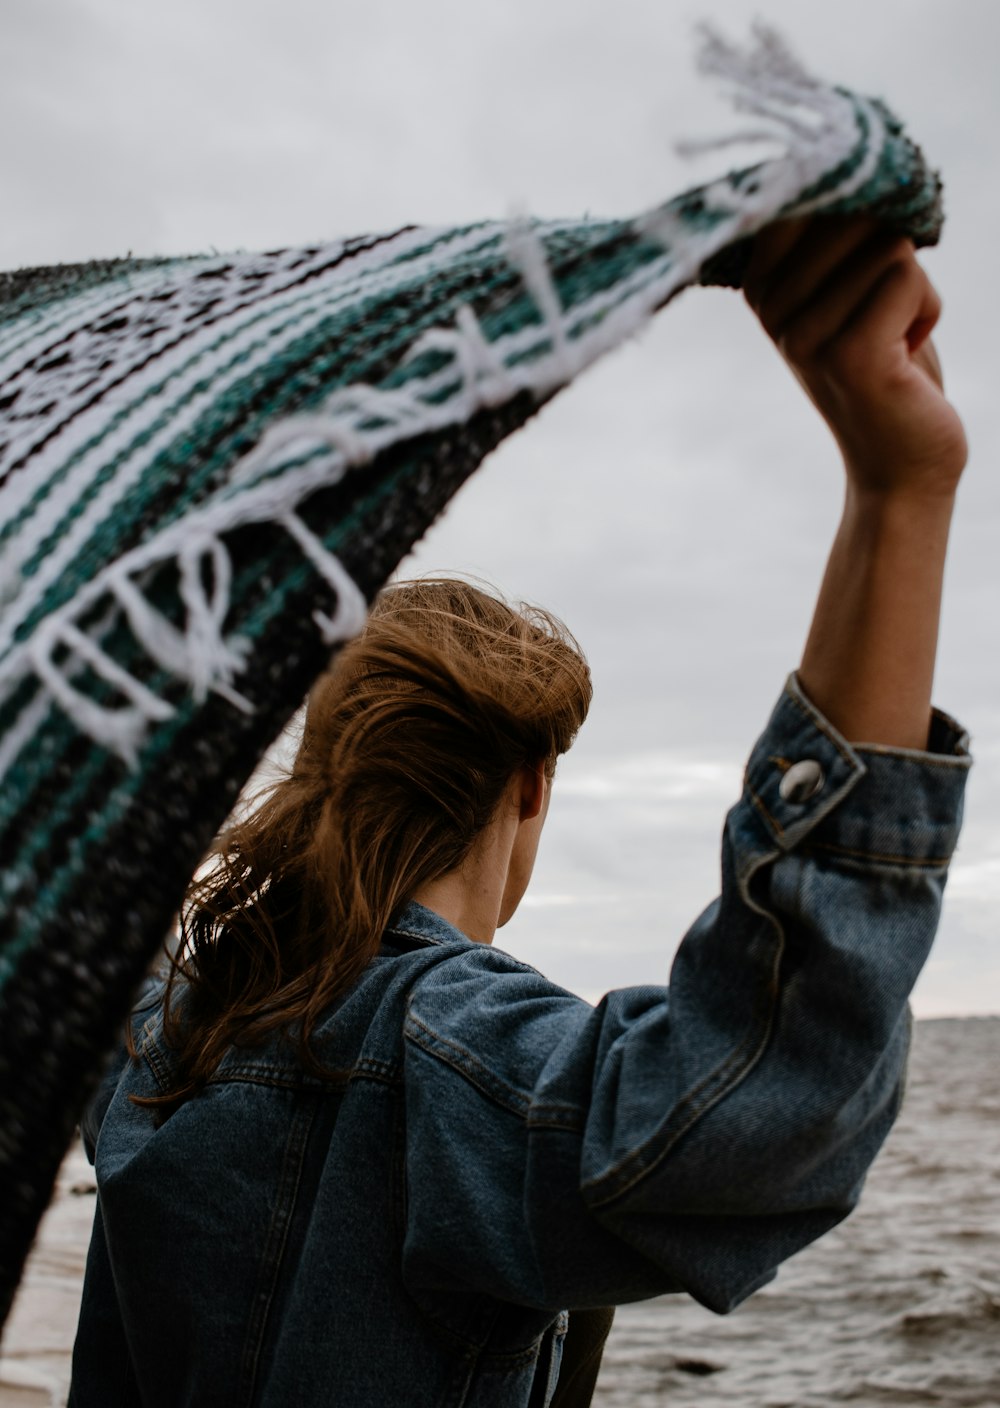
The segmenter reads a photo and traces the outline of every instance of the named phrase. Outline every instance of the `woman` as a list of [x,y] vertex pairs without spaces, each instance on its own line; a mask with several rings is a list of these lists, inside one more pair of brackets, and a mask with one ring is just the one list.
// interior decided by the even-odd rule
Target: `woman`
[[[726,821],[721,894],[683,940],[667,987],[612,992],[596,1010],[490,946],[529,882],[557,759],[586,716],[590,677],[572,641],[549,616],[516,612],[460,583],[394,587],[315,691],[292,775],[219,842],[218,868],[192,889],[182,967],[146,999],[86,1124],[101,1190],[75,1353],[71,1405],[141,1404],[538,1405],[589,1401],[605,1320],[580,1317],[598,1307],[681,1289],[724,1312],[770,1278],[780,1262],[847,1214],[898,1107],[908,1038],[907,997],[933,936],[968,763],[961,732],[930,706],[943,559],[965,443],[928,339],[940,306],[909,245],[863,220],[781,224],[757,239],[746,285],[749,299],[839,441],[847,473],[847,499],[804,654],[749,762],[743,796]],[[590,1341],[560,1374],[568,1311]]]

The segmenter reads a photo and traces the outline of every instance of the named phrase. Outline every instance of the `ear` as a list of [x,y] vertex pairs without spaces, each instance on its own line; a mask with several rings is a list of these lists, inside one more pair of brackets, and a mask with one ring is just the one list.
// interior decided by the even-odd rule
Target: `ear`
[[519,769],[518,777],[519,793],[519,821],[527,821],[537,817],[543,808],[548,785],[543,764],[532,765],[526,764]]

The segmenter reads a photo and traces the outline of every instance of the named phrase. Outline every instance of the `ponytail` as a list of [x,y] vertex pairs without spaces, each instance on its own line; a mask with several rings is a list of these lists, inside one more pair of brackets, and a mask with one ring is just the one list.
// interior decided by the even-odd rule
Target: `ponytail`
[[302,1062],[316,1074],[324,1073],[308,1044],[317,1020],[369,965],[394,914],[420,887],[459,866],[492,816],[518,766],[542,764],[549,777],[586,717],[591,695],[590,673],[577,645],[554,616],[534,608],[516,609],[462,580],[430,579],[391,586],[376,600],[363,634],[345,647],[310,694],[301,744],[290,772],[268,788],[251,813],[222,832],[213,849],[210,869],[190,887],[181,915],[181,938],[164,999],[164,1037],[176,1052],[179,1082],[168,1095],[138,1102],[175,1107],[206,1085],[229,1046],[255,1046],[282,1027],[297,1034]]

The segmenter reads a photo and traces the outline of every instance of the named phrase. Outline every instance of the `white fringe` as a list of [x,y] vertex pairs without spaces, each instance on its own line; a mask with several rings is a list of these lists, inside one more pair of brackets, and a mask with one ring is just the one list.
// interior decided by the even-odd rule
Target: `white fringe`
[[519,219],[510,224],[507,241],[507,251],[510,262],[520,271],[526,288],[534,300],[551,337],[551,358],[560,382],[568,383],[580,369],[579,359],[568,341],[559,296],[550,274],[545,250],[536,231],[527,220]]
[[325,644],[332,647],[352,638],[362,630],[367,616],[367,604],[363,595],[337,558],[327,550],[319,538],[294,513],[284,513],[278,520],[297,543],[306,557],[337,594],[336,613],[332,618],[319,610],[313,611],[313,619],[319,628]]
[[[753,42],[745,48],[726,40],[711,24],[698,26],[702,42],[698,57],[699,72],[731,84],[730,100],[735,110],[767,119],[772,127],[746,129],[720,138],[675,144],[680,155],[695,155],[741,143],[779,140],[784,148],[780,159],[762,163],[757,172],[756,190],[734,193],[726,179],[712,184],[705,197],[716,209],[734,216],[722,244],[755,231],[789,205],[787,215],[801,216],[850,195],[863,186],[875,172],[885,136],[884,118],[875,103],[821,82],[808,72],[777,32],[759,21],[752,28]],[[863,136],[862,122],[870,133],[865,157],[847,181],[811,201],[795,201],[796,194],[810,187],[854,152]]]

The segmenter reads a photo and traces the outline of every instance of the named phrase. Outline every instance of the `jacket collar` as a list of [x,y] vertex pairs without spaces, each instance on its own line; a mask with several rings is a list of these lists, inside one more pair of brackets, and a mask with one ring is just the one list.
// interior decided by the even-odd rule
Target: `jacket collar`
[[433,911],[414,901],[409,901],[397,911],[387,929],[387,934],[398,935],[426,945],[461,944],[470,945],[475,942]]

